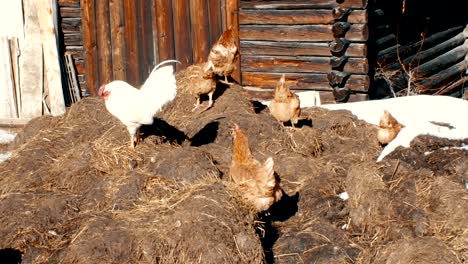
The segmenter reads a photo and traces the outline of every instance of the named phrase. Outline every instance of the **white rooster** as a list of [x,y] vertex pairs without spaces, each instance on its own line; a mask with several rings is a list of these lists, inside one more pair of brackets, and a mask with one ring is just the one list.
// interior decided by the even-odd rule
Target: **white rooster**
[[128,129],[130,136],[130,147],[134,148],[136,143],[140,141],[140,135],[139,130],[142,125],[149,125],[153,123],[153,116],[166,104],[170,102],[176,97],[177,91],[176,80],[174,74],[174,70],[172,65],[163,65],[169,63],[179,61],[173,60],[168,60],[162,62],[155,66],[149,76],[140,89],[138,89],[123,81],[117,80],[101,86],[98,91],[98,95],[104,98],[106,107],[108,111],[122,122]]

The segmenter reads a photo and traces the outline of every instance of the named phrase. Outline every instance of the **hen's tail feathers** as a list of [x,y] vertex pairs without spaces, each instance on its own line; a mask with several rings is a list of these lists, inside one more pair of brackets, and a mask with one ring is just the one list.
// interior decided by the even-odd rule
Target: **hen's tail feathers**
[[265,188],[271,190],[276,186],[276,180],[274,174],[274,162],[272,157],[269,157],[262,165],[260,168],[260,174],[259,172],[260,180],[260,184]]

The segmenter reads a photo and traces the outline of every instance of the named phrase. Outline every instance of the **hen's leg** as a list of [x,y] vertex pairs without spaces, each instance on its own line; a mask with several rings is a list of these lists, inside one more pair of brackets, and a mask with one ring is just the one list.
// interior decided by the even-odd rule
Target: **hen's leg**
[[198,95],[196,104],[194,104],[194,108],[190,111],[194,112],[199,106],[200,104],[200,98]]
[[136,139],[137,135],[137,131],[139,130],[138,128],[131,126],[127,126],[128,132],[129,130],[130,138],[130,148],[135,148]]
[[201,111],[202,112],[203,112],[207,110],[212,107],[213,103],[213,99],[212,99],[214,92],[215,91],[211,92],[208,94],[209,100],[208,106]]

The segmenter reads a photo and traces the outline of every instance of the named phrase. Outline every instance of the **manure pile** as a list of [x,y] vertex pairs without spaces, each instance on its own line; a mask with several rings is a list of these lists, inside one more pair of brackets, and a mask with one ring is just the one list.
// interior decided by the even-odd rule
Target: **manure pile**
[[[0,258],[20,259],[25,263],[371,263],[462,263],[467,260],[468,223],[466,219],[468,207],[464,182],[468,180],[468,156],[466,151],[458,149],[440,150],[442,146],[458,146],[463,143],[418,136],[410,149],[400,149],[378,164],[374,162],[381,149],[376,140],[376,129],[347,112],[313,108],[303,110],[303,119],[296,130],[280,125],[261,105],[250,102],[239,87],[219,87],[213,108],[201,113],[191,113],[195,99],[187,91],[188,83],[183,71],[178,75],[179,91],[177,98],[160,113],[152,126],[142,127],[143,141],[133,150],[128,148],[128,133],[125,127],[106,111],[102,98],[86,98],[74,105],[61,117],[41,117],[30,122],[11,145],[14,155],[0,166]],[[248,135],[253,155],[261,161],[271,156],[275,162],[275,169],[286,195],[266,213],[254,214],[243,201],[229,179],[232,146],[231,129],[236,122]],[[337,196],[345,191],[350,195],[347,201]]]

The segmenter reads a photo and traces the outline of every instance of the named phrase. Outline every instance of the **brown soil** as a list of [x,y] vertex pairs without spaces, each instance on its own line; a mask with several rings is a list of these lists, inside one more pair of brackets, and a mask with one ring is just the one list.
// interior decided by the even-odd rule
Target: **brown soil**
[[[318,263],[462,263],[468,260],[466,215],[468,207],[464,185],[468,178],[468,153],[463,150],[440,150],[441,146],[459,146],[463,143],[428,137],[417,137],[410,149],[399,149],[381,163],[374,163],[381,149],[377,142],[375,128],[344,111],[330,111],[312,108],[303,111],[303,119],[296,130],[280,124],[268,113],[268,109],[249,101],[239,87],[219,87],[213,108],[201,113],[191,113],[195,100],[187,91],[188,83],[182,72],[178,77],[180,89],[176,100],[161,112],[153,125],[143,128],[143,141],[132,151],[127,146],[129,135],[124,126],[107,112],[101,99],[87,98],[72,106],[63,117],[44,117],[33,120],[26,126],[9,148],[13,150],[13,157],[0,165],[0,258],[29,263]],[[248,134],[253,153],[261,161],[272,155],[285,196],[267,212],[258,214],[252,212],[227,177],[231,160],[231,129],[235,122]],[[344,201],[337,196],[346,190],[350,198]]]

